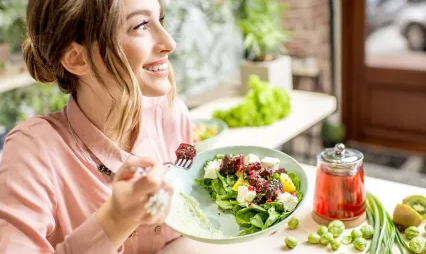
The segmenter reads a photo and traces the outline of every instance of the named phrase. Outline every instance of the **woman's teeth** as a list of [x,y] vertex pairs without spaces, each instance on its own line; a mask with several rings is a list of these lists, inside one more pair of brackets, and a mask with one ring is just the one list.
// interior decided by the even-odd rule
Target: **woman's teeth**
[[168,65],[166,62],[165,64],[161,64],[148,67],[144,67],[145,70],[152,71],[163,71],[168,69]]

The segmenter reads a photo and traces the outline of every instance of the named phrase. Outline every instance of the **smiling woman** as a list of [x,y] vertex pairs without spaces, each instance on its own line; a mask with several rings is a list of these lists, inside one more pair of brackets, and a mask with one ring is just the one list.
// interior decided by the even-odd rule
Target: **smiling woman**
[[172,186],[164,180],[165,169],[162,162],[175,161],[175,149],[182,143],[192,144],[191,125],[187,107],[175,97],[175,86],[168,57],[175,49],[176,43],[163,27],[164,13],[158,0],[80,0],[76,1],[60,0],[29,0],[27,10],[27,38],[23,46],[24,59],[33,78],[44,83],[57,83],[63,92],[70,94],[68,104],[61,111],[31,118],[15,127],[7,136],[0,168],[0,254],[17,253],[155,253],[179,235],[164,224],[170,208],[169,199],[173,191]]

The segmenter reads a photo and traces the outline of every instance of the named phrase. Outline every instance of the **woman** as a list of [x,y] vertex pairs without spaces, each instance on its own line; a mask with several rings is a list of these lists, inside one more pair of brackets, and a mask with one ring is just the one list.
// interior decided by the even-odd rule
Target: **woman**
[[161,25],[164,17],[158,0],[29,0],[27,11],[28,38],[23,45],[24,57],[31,75],[40,82],[56,82],[63,91],[71,94],[68,104],[62,111],[31,119],[17,126],[7,137],[0,170],[0,253],[154,253],[179,236],[163,223],[170,207],[169,200],[173,190],[164,180],[165,168],[162,163],[175,160],[174,152],[181,142],[191,143],[191,128],[187,108],[174,98],[175,86],[170,75],[168,56],[175,48],[175,43]]

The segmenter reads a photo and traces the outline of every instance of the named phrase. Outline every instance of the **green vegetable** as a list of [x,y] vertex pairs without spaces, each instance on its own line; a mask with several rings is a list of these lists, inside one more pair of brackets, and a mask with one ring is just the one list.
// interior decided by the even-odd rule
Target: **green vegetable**
[[423,251],[425,247],[425,240],[419,237],[414,237],[409,243],[409,247],[411,251],[417,254],[423,253]]
[[288,227],[291,229],[295,229],[297,228],[299,224],[299,220],[297,218],[293,217],[292,217],[290,221],[288,223]]
[[353,243],[355,248],[358,250],[362,251],[366,248],[367,244],[367,243],[366,239],[365,239],[361,237],[362,238],[356,238]]
[[287,237],[285,240],[285,244],[286,244],[288,248],[293,249],[296,247],[298,243],[297,244],[297,240],[294,237],[290,236],[291,237]]
[[315,233],[310,233],[312,234],[309,234],[308,238],[308,242],[312,244],[318,244],[320,240],[321,236],[319,234]]
[[374,233],[375,232],[373,227],[370,225],[363,225],[360,230],[362,234],[362,236],[366,239],[371,239],[373,237]]
[[332,249],[335,250],[339,249],[341,245],[341,244],[340,240],[336,239],[333,239],[330,243]]
[[[391,217],[387,212],[379,200],[374,196],[370,193],[367,193],[366,206],[367,217],[370,224],[375,226],[372,232],[373,236],[369,250],[369,253],[374,254],[393,253],[392,249],[394,242],[398,248],[400,254],[405,254],[404,248],[408,253],[412,253],[409,247],[396,227]],[[361,228],[361,232],[366,231],[368,236],[372,236],[368,226]]]
[[325,226],[320,226],[317,232],[320,236],[321,236],[326,233],[328,233],[328,228]]
[[274,180],[275,179],[281,181],[281,178],[279,174],[275,173],[273,175]]
[[351,238],[354,239],[358,238],[363,237],[363,235],[361,231],[357,229],[355,229],[351,231]]
[[325,233],[321,236],[320,241],[321,244],[325,246],[326,246],[331,242],[329,241],[333,240],[333,236],[332,233],[326,232],[328,233]]
[[413,226],[406,228],[404,232],[407,239],[410,240],[411,240],[419,235],[419,231],[417,227]]
[[334,238],[335,237],[341,236],[339,235],[345,230],[345,226],[343,222],[339,220],[333,220],[335,221],[330,222],[328,227],[328,231],[333,234]]
[[352,243],[353,241],[353,240],[352,236],[348,235],[346,237],[345,235],[342,239],[342,243],[346,245],[348,245]]
[[290,96],[284,89],[270,85],[266,82],[262,81],[257,75],[251,75],[249,82],[250,91],[246,95],[241,103],[235,107],[224,111],[219,110],[213,111],[213,117],[220,119],[226,122],[230,128],[249,126],[262,126],[269,125],[287,116],[290,112]]

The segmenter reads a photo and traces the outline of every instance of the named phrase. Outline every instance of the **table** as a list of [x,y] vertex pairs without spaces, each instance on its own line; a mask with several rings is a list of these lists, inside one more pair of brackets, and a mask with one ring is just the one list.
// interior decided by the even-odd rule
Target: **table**
[[[291,94],[291,104],[292,108],[291,112],[286,118],[271,125],[262,127],[249,127],[230,129],[215,143],[213,148],[234,145],[250,145],[261,146],[271,148],[277,148],[283,144],[324,119],[335,111],[337,103],[335,97],[326,94],[294,90]],[[230,98],[222,98],[209,102],[190,111],[191,117],[196,118],[211,118],[213,111],[219,109],[221,110],[230,108],[241,102],[242,97],[232,97]]]
[[[308,234],[316,231],[319,226],[312,218],[311,214],[313,207],[313,189],[315,184],[316,168],[312,166],[302,165],[308,177],[309,190],[302,208],[295,216],[300,220],[299,227],[295,230],[288,230],[285,225],[275,233],[255,240],[250,242],[228,245],[214,245],[197,242],[183,237],[175,241],[168,245],[159,253],[164,254],[174,253],[195,254],[201,253],[206,254],[225,254],[230,253],[234,254],[247,253],[265,253],[272,254],[295,253],[314,253],[318,254],[323,253],[331,253],[331,248],[320,245],[308,245],[307,240]],[[404,197],[414,194],[426,194],[426,189],[369,177],[365,177],[365,182],[367,190],[377,197],[382,203],[392,217],[393,210],[397,203],[401,203]],[[298,241],[298,245],[294,250],[289,250],[285,247],[284,240],[286,236],[294,236]],[[351,249],[352,245],[346,246],[342,244],[341,248],[334,253],[362,253]],[[351,229],[344,231],[343,235],[350,234]],[[420,231],[424,237],[423,224]],[[395,246],[394,253],[398,253]]]

